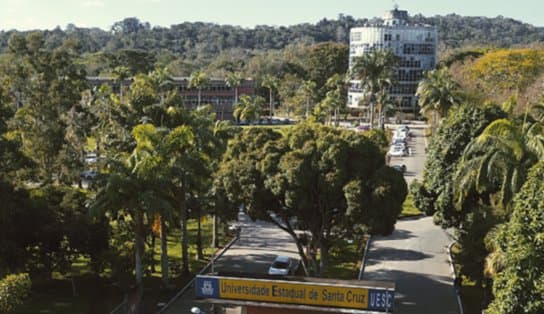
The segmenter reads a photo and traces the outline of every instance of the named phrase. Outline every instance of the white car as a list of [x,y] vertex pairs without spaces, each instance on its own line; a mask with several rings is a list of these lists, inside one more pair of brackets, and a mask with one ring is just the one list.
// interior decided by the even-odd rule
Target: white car
[[390,151],[389,149],[388,155],[392,156],[393,157],[402,157],[406,155],[406,147],[401,145],[393,145],[395,146],[391,146]]
[[97,154],[95,153],[88,153],[85,157],[85,163],[89,164],[93,164],[97,162]]
[[268,275],[290,275],[293,273],[294,269],[295,263],[293,259],[287,256],[277,256],[272,264],[269,268],[268,273]]

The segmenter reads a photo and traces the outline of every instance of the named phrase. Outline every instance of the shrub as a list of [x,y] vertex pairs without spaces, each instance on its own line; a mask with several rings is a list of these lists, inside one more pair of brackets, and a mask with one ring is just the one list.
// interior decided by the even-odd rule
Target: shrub
[[29,275],[25,273],[22,274],[10,275],[0,281],[0,313],[11,313],[19,306],[23,303],[24,299],[28,296],[31,286],[31,281]]
[[425,188],[424,185],[416,180],[414,180],[410,186],[410,193],[412,193],[414,206],[426,215],[432,215],[435,211],[433,202],[433,198],[430,194]]

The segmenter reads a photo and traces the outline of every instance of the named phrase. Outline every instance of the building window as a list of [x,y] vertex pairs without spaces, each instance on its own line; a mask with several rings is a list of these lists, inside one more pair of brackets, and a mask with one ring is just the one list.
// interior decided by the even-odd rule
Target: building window
[[359,32],[352,32],[351,35],[351,40],[354,41],[360,41],[361,39],[361,33]]

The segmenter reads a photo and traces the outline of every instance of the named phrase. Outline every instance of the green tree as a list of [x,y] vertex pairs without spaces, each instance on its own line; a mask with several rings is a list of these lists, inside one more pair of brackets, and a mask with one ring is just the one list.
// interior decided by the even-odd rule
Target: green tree
[[0,313],[9,313],[13,312],[23,305],[25,300],[28,296],[30,292],[31,286],[31,281],[29,275],[25,273],[21,274],[13,275],[8,275],[7,277],[0,280],[0,287],[3,287],[0,291]]
[[189,79],[189,82],[188,87],[191,88],[196,88],[198,91],[198,98],[197,107],[201,107],[201,93],[202,89],[207,87],[210,83],[209,79],[205,73],[201,71],[197,71],[192,73]]
[[80,101],[82,92],[86,86],[85,73],[82,68],[75,64],[75,50],[68,44],[53,51],[44,49],[44,39],[40,33],[32,32],[25,37],[15,34],[10,41],[9,56],[12,61],[7,70],[7,74],[12,77],[9,89],[17,92],[22,107],[18,109],[10,129],[20,138],[25,155],[32,159],[37,167],[37,174],[34,178],[37,182],[46,183],[54,180],[63,181],[61,155],[64,149],[64,140],[66,132],[66,126],[62,118],[72,107]]
[[228,72],[225,81],[228,87],[233,88],[234,88],[235,94],[233,105],[234,106],[238,101],[238,89],[241,85],[243,81],[242,74],[239,72]]
[[249,122],[255,121],[261,116],[262,106],[262,97],[258,98],[253,98],[246,95],[240,96],[240,100],[235,107],[233,114],[235,120],[239,122],[245,120]]
[[304,116],[306,120],[307,119],[309,118],[310,111],[312,106],[311,101],[313,101],[315,97],[315,93],[317,86],[316,82],[309,80],[307,80],[303,82],[302,89],[305,99],[305,112]]
[[349,48],[347,45],[340,43],[326,42],[310,46],[303,64],[307,71],[307,79],[314,82],[316,86],[314,88],[316,101],[322,101],[326,96],[329,89],[325,86],[328,79],[336,74],[341,75],[345,74],[348,70],[349,52]]
[[[245,129],[230,144],[219,171],[218,183],[226,192],[230,200],[236,204],[244,204],[251,217],[272,221],[294,238],[304,265],[311,259],[314,271],[326,272],[329,251],[337,239],[358,236],[365,232],[376,234],[390,234],[407,191],[406,185],[401,175],[385,165],[383,153],[380,148],[368,138],[355,133],[330,128],[315,124],[304,124],[290,129],[283,135],[268,129]],[[306,256],[302,242],[288,220],[296,216],[301,228],[312,234],[311,246],[321,249],[320,268],[316,265],[315,255]],[[280,218],[281,222],[271,218],[270,211]]]
[[434,134],[427,150],[427,159],[425,163],[423,182],[420,191],[417,195],[424,195],[427,199],[420,202],[428,207],[418,208],[424,212],[430,214],[436,213],[436,217],[439,223],[446,226],[458,226],[463,219],[463,211],[456,210],[453,201],[454,175],[467,145],[475,138],[492,122],[506,116],[497,106],[488,106],[482,107],[470,104],[464,104],[453,109]]
[[265,75],[261,84],[261,85],[269,90],[269,118],[272,118],[274,114],[274,100],[273,95],[274,91],[278,88],[279,82],[277,78],[271,75],[266,74],[268,75]]
[[389,87],[393,85],[396,77],[396,67],[398,59],[393,53],[392,51],[387,49],[388,50],[376,50],[370,53],[368,53],[354,59],[354,63],[351,75],[354,79],[361,81],[361,86],[364,92],[368,94],[370,109],[370,122],[372,128],[374,124],[374,114],[377,94],[383,91],[387,91]]
[[123,93],[125,88],[124,84],[126,79],[127,80],[130,76],[130,70],[128,67],[124,66],[116,66],[112,71],[113,78],[114,82],[119,84],[119,93],[121,101],[123,101]]
[[513,212],[510,221],[499,228],[495,241],[499,246],[503,256],[504,269],[497,274],[493,286],[493,290],[495,297],[488,310],[491,313],[542,313],[544,309],[544,215],[544,201],[541,196],[544,191],[542,184],[544,177],[544,163],[538,162],[531,170],[525,183],[513,201]]
[[466,195],[471,195],[475,192],[480,195],[486,195],[492,199],[486,201],[496,207],[505,208],[512,199],[514,194],[518,192],[525,179],[528,170],[541,156],[537,156],[528,149],[527,141],[531,140],[524,136],[520,126],[507,119],[499,119],[488,125],[477,138],[472,141],[465,150],[456,175],[454,193],[456,203],[461,207]]
[[419,82],[416,94],[419,98],[420,113],[425,116],[429,117],[435,128],[440,119],[445,117],[451,107],[461,102],[460,93],[460,87],[449,74],[446,68],[426,72],[424,78]]

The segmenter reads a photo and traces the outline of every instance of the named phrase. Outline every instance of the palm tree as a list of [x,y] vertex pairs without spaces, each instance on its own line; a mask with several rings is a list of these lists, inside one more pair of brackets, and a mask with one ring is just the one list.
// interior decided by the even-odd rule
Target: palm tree
[[158,195],[164,195],[162,188],[164,187],[158,182],[150,180],[144,176],[142,176],[142,172],[136,170],[139,159],[138,154],[133,154],[129,156],[123,154],[118,159],[109,161],[109,167],[110,171],[105,180],[106,181],[98,191],[91,207],[91,212],[95,214],[100,212],[111,211],[126,213],[130,216],[133,223],[135,238],[135,265],[136,283],[141,294],[143,290],[143,259],[145,248],[145,241],[146,233],[145,222],[145,217],[152,217],[156,208],[166,208],[169,206],[164,197]]
[[263,99],[261,97],[257,97],[253,100],[250,96],[244,95],[240,97],[240,101],[236,104],[235,109],[233,114],[235,119],[239,122],[243,120],[252,121],[257,120],[260,116],[261,108]]
[[191,74],[189,81],[188,87],[191,88],[196,88],[198,91],[198,98],[197,107],[201,107],[201,92],[203,88],[207,87],[210,83],[210,81],[206,74],[202,71],[196,71]]
[[270,110],[269,116],[270,120],[273,117],[274,111],[273,91],[277,89],[279,82],[277,78],[271,75],[268,74],[264,76],[263,81],[261,85],[264,87],[269,89],[269,100]]
[[[234,107],[238,101],[238,89],[241,85],[243,80],[242,76],[240,72],[228,72],[226,78],[225,77],[225,82],[229,88],[234,88],[235,96],[233,101],[232,108],[234,108]],[[221,113],[221,121],[223,118],[223,112],[224,110],[222,108]]]
[[303,82],[302,88],[304,95],[306,99],[305,115],[305,119],[308,119],[309,115],[310,106],[310,102],[315,92],[317,86],[315,82],[310,80],[307,80]]
[[534,142],[541,140],[524,131],[518,124],[507,119],[499,119],[488,125],[481,134],[468,145],[463,154],[460,165],[455,176],[454,198],[457,207],[461,208],[465,200],[472,195],[479,195],[486,198],[486,202],[492,201],[493,196],[498,199],[497,205],[502,205],[502,208],[506,208],[525,180],[528,169],[539,159],[544,158],[543,151],[533,149],[537,146]]
[[390,96],[386,91],[382,91],[377,94],[376,101],[376,102],[378,109],[378,126],[381,130],[385,127],[384,122],[385,118],[387,117],[389,113],[393,112],[396,108],[396,104],[395,99]]
[[123,83],[126,79],[130,77],[130,70],[128,67],[124,66],[116,66],[112,71],[114,82],[120,83],[119,84],[120,100],[123,101]]
[[351,72],[352,77],[357,80],[360,80],[362,89],[368,94],[370,106],[370,122],[372,128],[374,124],[374,109],[376,100],[376,96],[380,91],[385,92],[392,86],[396,77],[396,72],[397,58],[391,50],[376,50],[370,53],[365,54],[360,57],[355,58],[355,62]]
[[334,121],[336,126],[338,125],[338,115],[340,110],[346,103],[343,95],[345,95],[345,88],[346,84],[344,75],[335,74],[328,79],[325,85],[329,91],[327,92],[326,97],[323,102],[323,106],[331,112],[334,117]]
[[243,80],[242,76],[240,72],[228,72],[226,78],[225,77],[225,82],[229,88],[234,88],[235,94],[234,102],[233,103],[233,107],[238,101],[238,89],[241,85]]
[[168,68],[164,67],[165,68],[157,68],[149,74],[149,78],[152,84],[157,91],[160,97],[160,103],[161,107],[164,103],[166,93],[172,90],[173,84],[173,80],[169,73]]
[[448,73],[446,68],[442,68],[443,69],[429,71],[425,73],[425,76],[419,83],[416,94],[419,98],[420,113],[425,116],[432,114],[431,124],[435,127],[439,119],[445,117],[449,109],[453,106],[460,103],[461,99],[459,91],[460,87],[458,83],[454,81],[452,77]]

